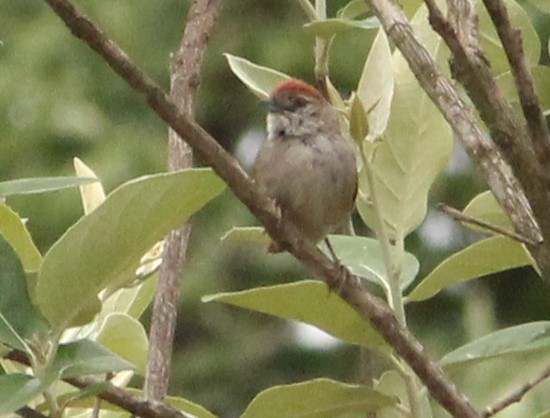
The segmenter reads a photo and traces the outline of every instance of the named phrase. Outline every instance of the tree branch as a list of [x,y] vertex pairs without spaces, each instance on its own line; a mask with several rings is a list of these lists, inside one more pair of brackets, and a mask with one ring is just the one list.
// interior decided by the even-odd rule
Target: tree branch
[[234,159],[206,132],[198,125],[179,111],[177,107],[152,80],[133,65],[123,51],[110,39],[83,16],[66,0],[45,0],[71,30],[74,35],[83,40],[93,49],[106,60],[109,65],[138,92],[144,96],[151,108],[181,136],[185,138],[195,152],[223,178],[237,196],[249,209],[263,225],[272,239],[285,245],[293,255],[326,281],[330,288],[339,288],[341,297],[357,311],[364,319],[371,321],[372,325],[421,378],[434,398],[455,417],[474,418],[480,417],[457,387],[449,381],[438,364],[426,355],[422,346],[408,330],[400,325],[389,308],[380,300],[362,288],[358,278],[342,267],[334,264],[312,243],[300,235],[295,227],[281,218],[272,201],[262,194]]
[[[114,385],[110,382],[96,377],[84,377],[65,378],[64,381],[75,387],[82,389],[94,386],[100,386],[105,389],[95,396],[101,399],[119,407],[133,414],[142,418],[192,418],[190,415],[184,414],[169,405],[161,402],[149,400],[136,396],[129,392]],[[30,365],[29,359],[25,353],[19,350],[12,350],[3,358],[25,365]],[[21,408],[27,410],[31,408]]]
[[525,395],[537,385],[546,379],[550,377],[550,366],[536,379],[534,381],[527,383],[510,394],[494,405],[487,407],[484,411],[482,415],[483,418],[487,418],[497,414],[512,404],[520,402]]
[[[435,30],[439,33],[453,54],[451,69],[455,78],[464,86],[470,98],[480,112],[481,117],[489,129],[492,137],[509,164],[523,189],[545,241],[539,245],[528,247],[545,275],[550,274],[550,218],[547,213],[550,202],[550,171],[546,168],[547,163],[541,164],[549,150],[544,151],[540,161],[533,144],[533,140],[516,115],[492,75],[487,58],[479,45],[479,41],[474,39],[477,34],[477,17],[473,8],[468,17],[471,21],[468,25],[458,19],[452,23],[444,17],[434,0],[424,0],[430,13],[430,22]],[[511,219],[517,232],[537,242],[542,241],[535,236],[526,233],[504,207]],[[470,31],[469,37],[458,36],[462,35],[457,25],[475,27],[475,31]],[[543,141],[539,137],[539,148]]]
[[[154,303],[150,332],[149,358],[144,388],[147,398],[160,401],[166,396],[169,385],[174,334],[176,325],[178,301],[180,290],[180,279],[185,262],[191,227],[188,221],[184,226],[172,231],[166,239],[158,285]],[[189,9],[185,31],[179,49],[172,57],[171,76],[171,97],[180,110],[190,118],[194,118],[196,95],[200,82],[200,73],[207,42],[220,8],[221,0],[195,0]],[[192,148],[171,128],[169,134],[168,167],[170,171],[189,168],[193,165]]]
[[442,203],[437,204],[438,209],[455,219],[463,223],[467,223],[478,226],[487,230],[507,237],[521,243],[531,245],[537,244],[527,238],[499,226],[489,223],[477,218],[468,215],[452,207]]
[[478,164],[488,184],[497,200],[511,220],[517,232],[536,242],[541,240],[540,231],[534,219],[528,202],[522,188],[513,174],[510,167],[502,157],[499,151],[487,135],[479,126],[473,113],[463,101],[455,88],[449,80],[443,76],[434,59],[414,35],[412,28],[401,8],[388,0],[368,0],[373,10],[384,27],[388,35],[403,55],[420,84],[441,112],[468,153]]
[[526,60],[522,42],[521,32],[513,28],[511,24],[507,9],[502,0],[483,0],[486,8],[494,24],[502,44],[514,77],[515,83],[523,113],[529,130],[530,137],[540,163],[546,167],[550,162],[550,137],[548,128],[539,99],[536,93],[532,76]]

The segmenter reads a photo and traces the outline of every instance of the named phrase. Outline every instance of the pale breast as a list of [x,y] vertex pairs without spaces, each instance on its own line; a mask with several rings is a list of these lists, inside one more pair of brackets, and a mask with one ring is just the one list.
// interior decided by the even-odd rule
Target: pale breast
[[319,241],[347,218],[353,209],[357,183],[354,152],[342,138],[334,140],[324,139],[312,141],[302,141],[292,138],[283,142],[269,141],[265,143],[258,157],[256,165],[256,180],[267,195],[277,200],[285,215],[313,241]]

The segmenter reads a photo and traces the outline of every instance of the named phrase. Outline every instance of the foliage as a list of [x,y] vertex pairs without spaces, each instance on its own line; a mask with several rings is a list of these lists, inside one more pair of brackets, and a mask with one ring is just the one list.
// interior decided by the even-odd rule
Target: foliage
[[[3,396],[0,400],[0,415],[13,412],[46,391],[51,396],[45,398],[52,415],[58,414],[66,407],[50,401],[66,391],[53,393],[50,388],[58,379],[86,375],[127,371],[144,373],[149,343],[143,326],[138,320],[144,309],[132,309],[139,295],[146,298],[140,302],[146,306],[152,301],[154,287],[136,277],[140,257],[173,228],[196,212],[224,189],[224,185],[209,169],[194,169],[167,174],[158,174],[132,180],[105,197],[101,187],[90,190],[82,186],[82,199],[88,212],[58,240],[44,257],[38,253],[22,220],[4,204],[0,206],[2,233],[0,237],[0,285],[2,292],[0,299],[0,341],[10,347],[24,351],[30,359],[34,377],[19,373],[0,375]],[[51,191],[54,186],[44,187],[44,181],[32,181],[18,193]],[[65,188],[67,183],[55,181],[56,187]],[[99,205],[91,211],[91,203],[103,200]],[[78,160],[78,168],[81,173],[86,167]],[[71,180],[71,185],[79,185],[83,182]],[[120,375],[126,382],[130,375]],[[19,260],[24,258],[28,261],[24,264]]]
[[[103,388],[76,391],[56,384],[61,378],[113,372],[113,380],[124,387],[135,373],[143,374],[148,343],[142,317],[154,294],[160,238],[195,213],[202,231],[219,233],[221,225],[249,222],[222,198],[217,210],[204,206],[223,191],[224,185],[208,168],[136,177],[138,170],[119,140],[130,138],[141,150],[146,169],[158,170],[162,156],[152,139],[163,132],[144,108],[129,103],[120,84],[87,52],[74,62],[74,72],[63,78],[57,75],[65,54],[44,55],[44,50],[57,50],[65,29],[24,0],[16,5],[4,6],[32,29],[47,25],[49,33],[25,31],[16,50],[8,37],[3,55],[9,65],[42,75],[29,81],[12,69],[10,83],[3,77],[3,95],[17,100],[0,101],[0,113],[8,115],[0,147],[0,174],[17,178],[47,173],[58,175],[68,155],[84,153],[93,141],[100,143],[91,154],[108,179],[101,181],[83,162],[75,162],[78,177],[38,177],[0,182],[0,196],[9,196],[9,204],[0,204],[0,341],[5,350],[20,349],[31,359],[32,375],[3,358],[0,379],[0,414],[9,413],[31,402],[55,415],[69,407],[85,415],[93,408],[91,397]],[[419,86],[399,52],[393,49],[362,1],[352,0],[325,20],[310,20],[298,34],[306,47],[270,49],[258,45],[255,57],[264,66],[232,54],[225,54],[230,70],[260,99],[266,98],[274,85],[291,73],[300,75],[309,42],[316,36],[329,40],[331,64],[330,99],[343,115],[342,124],[354,141],[361,161],[358,230],[374,229],[377,237],[330,237],[342,262],[387,300],[404,323],[405,303],[413,311],[440,293],[461,292],[455,285],[522,266],[536,266],[524,246],[503,236],[485,236],[447,257],[431,270],[410,242],[418,238],[416,231],[429,215],[430,196],[453,152],[452,132]],[[352,309],[318,282],[307,280],[283,284],[257,287],[266,265],[253,268],[252,274],[230,262],[234,258],[227,248],[267,245],[260,228],[232,228],[222,245],[209,243],[199,255],[194,276],[226,277],[235,269],[245,291],[216,293],[227,284],[222,279],[188,284],[193,298],[184,324],[211,342],[195,350],[191,343],[183,357],[187,382],[205,379],[203,399],[215,406],[225,403],[221,393],[252,379],[256,363],[265,367],[271,351],[289,349],[271,329],[260,335],[276,348],[263,352],[244,335],[250,329],[266,328],[264,319],[257,327],[254,317],[205,305],[217,315],[207,325],[189,326],[198,313],[198,294],[214,293],[203,298],[315,326],[339,339],[341,348],[357,346],[373,350],[393,367],[377,377],[373,388],[325,378],[312,378],[303,365],[282,384],[276,374],[245,390],[231,413],[246,417],[289,416],[301,415],[355,417],[373,411],[390,418],[412,409],[427,417],[434,413],[424,392],[410,390],[418,384],[381,338]],[[88,12],[100,20],[134,55],[154,64],[148,69],[163,79],[169,47],[151,48],[145,53],[126,14],[141,16],[138,24],[175,46],[178,24],[175,2],[161,9],[146,1],[137,6],[88,4]],[[496,358],[521,359],[528,354],[549,352],[548,322],[527,322],[499,330],[458,347],[448,347],[440,362],[448,370],[467,370]],[[31,232],[33,222],[54,217],[30,210],[30,225],[18,215],[17,206],[25,212],[31,195],[78,186],[86,215],[36,245]],[[550,108],[549,69],[538,64],[542,46],[526,12],[512,0],[507,1],[515,27],[521,29],[529,62],[545,109]],[[239,115],[220,112],[221,87],[211,81],[211,94],[204,97],[200,116],[223,143],[250,114],[245,99]],[[509,100],[517,106],[512,76],[493,27],[480,7],[482,40],[495,74]],[[425,7],[416,8],[411,0],[406,8],[424,44],[444,68],[449,54],[429,26]],[[463,212],[509,230],[510,223],[489,192],[482,192],[473,198]],[[269,30],[280,39],[290,28],[274,28],[262,18],[252,35],[228,36],[226,49],[239,52],[242,43],[254,44]],[[232,86],[218,53],[206,68],[205,79]],[[186,399],[175,397],[167,400],[177,408],[198,417],[212,418],[217,415]],[[46,145],[40,144],[38,132],[55,137],[48,146],[59,149],[54,166],[40,156]],[[251,1],[241,7],[228,5],[225,18],[236,14],[245,21],[257,19]],[[371,47],[367,57],[347,53],[340,59],[345,42],[367,42]],[[201,361],[222,371],[218,386],[204,377]],[[272,20],[282,19],[280,2],[265,2]],[[105,197],[101,183],[122,184]],[[550,405],[543,404],[522,414],[543,414]],[[220,346],[237,339],[245,341],[222,352]],[[32,56],[29,66],[21,65],[21,50]],[[97,84],[85,84],[81,80],[95,72]],[[344,100],[335,85],[354,91]],[[12,166],[16,160],[29,162],[30,170]],[[25,151],[14,146],[15,141],[29,141]],[[340,365],[340,381],[351,377]],[[545,11],[544,1],[528,0]],[[47,40],[38,49],[32,45],[42,38]],[[61,85],[69,95],[55,95]],[[212,261],[219,256],[224,260],[215,267]],[[301,59],[301,71],[291,66]],[[50,117],[37,109],[52,109]],[[55,99],[45,107],[46,95]],[[47,194],[51,202],[61,194]],[[251,400],[244,412],[238,407]],[[240,376],[224,370],[241,370]],[[241,315],[238,322],[226,318]],[[110,404],[104,409],[117,414]],[[291,14],[299,15],[296,3]]]

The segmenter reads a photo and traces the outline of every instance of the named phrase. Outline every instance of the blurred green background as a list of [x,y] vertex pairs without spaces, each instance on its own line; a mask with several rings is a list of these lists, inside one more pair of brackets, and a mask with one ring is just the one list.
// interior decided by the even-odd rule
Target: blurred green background
[[[107,191],[136,176],[165,170],[167,128],[106,64],[81,42],[75,39],[44,3],[38,0],[0,0],[0,181],[22,177],[72,175],[72,157],[79,157],[95,170]],[[219,239],[231,226],[256,224],[249,213],[228,190],[195,217],[191,245],[183,282],[171,392],[202,404],[222,416],[237,416],[257,392],[270,386],[325,376],[352,382],[358,377],[357,348],[340,344],[300,327],[262,315],[215,304],[202,304],[199,299],[206,294],[309,278],[310,274],[288,255],[269,256],[259,249],[239,243],[220,243]],[[232,75],[222,54],[227,52],[307,80],[312,81],[312,38],[301,30],[306,19],[295,1],[267,0],[225,1],[204,62],[197,120],[227,149],[248,162],[263,136],[264,111],[253,95]],[[547,318],[550,311],[550,289],[528,268],[514,270],[447,291],[429,301],[408,306],[409,324],[436,358],[452,348],[496,328]],[[182,34],[189,2],[173,0],[80,0],[74,2],[116,40],[141,67],[168,89],[169,54],[177,48]],[[40,249],[44,252],[82,213],[77,190],[10,198],[8,203],[24,216]],[[421,277],[449,254],[473,242],[478,237],[434,210],[419,231],[408,238],[408,249],[421,260]],[[345,97],[357,84],[374,32],[351,31],[338,37],[332,49],[331,78]],[[460,209],[486,186],[464,153],[458,149],[450,164],[434,186],[430,203],[444,202]],[[528,8],[545,46],[550,32],[550,16]],[[333,15],[346,1],[330,0],[329,15]],[[499,379],[495,369],[484,374],[487,379]],[[547,47],[541,61],[548,64]],[[482,394],[476,394],[482,403],[487,401]]]

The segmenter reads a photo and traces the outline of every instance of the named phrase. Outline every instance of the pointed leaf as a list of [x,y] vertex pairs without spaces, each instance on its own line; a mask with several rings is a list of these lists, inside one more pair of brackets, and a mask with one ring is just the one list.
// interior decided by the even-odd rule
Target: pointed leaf
[[388,40],[384,30],[381,27],[372,45],[360,79],[357,90],[357,95],[361,99],[364,109],[369,111],[368,117],[369,123],[369,138],[377,138],[385,131],[389,120],[391,104],[394,91],[394,78],[393,73],[390,69],[392,65],[392,55]]
[[[380,285],[384,288],[388,288],[387,279],[387,274],[382,249],[378,240],[370,238],[354,236],[330,235],[330,242],[343,265],[349,268],[352,273]],[[401,271],[400,286],[402,290],[406,289],[415,278],[419,270],[419,263],[415,256],[409,253],[405,252],[402,260]]]
[[[349,268],[351,272],[372,282],[387,289],[386,280],[387,274],[381,247],[379,241],[371,238],[354,236],[334,235],[330,235],[329,240],[342,264]],[[242,241],[265,246],[269,243],[269,239],[263,228],[259,227],[234,227],[221,238],[223,240],[231,240]],[[401,268],[401,289],[404,290],[415,279],[419,269],[419,263],[415,256],[409,253],[405,252]],[[322,250],[329,254],[327,249],[323,245]]]
[[[72,408],[89,409],[93,408],[96,403],[96,399],[89,396],[94,396],[98,391],[101,392],[113,385],[108,382],[104,382],[94,386],[91,391],[79,396],[83,391],[73,392],[63,395],[58,398],[60,404],[71,399],[69,406]],[[165,402],[191,418],[218,418],[213,414],[203,407],[184,398],[172,396],[167,396],[164,400]],[[122,410],[115,405],[105,401],[102,405],[102,416],[105,411],[113,412]],[[142,390],[131,388],[124,389],[130,394],[141,399],[145,397]]]
[[106,317],[98,334],[96,341],[122,358],[132,363],[140,374],[145,375],[145,370],[147,362],[148,344],[148,340],[147,335],[143,326],[140,322],[125,314],[119,313],[113,313]]
[[[390,370],[383,373],[381,377],[375,382],[374,387],[376,390],[389,396],[393,396],[400,400],[401,405],[404,406],[410,410],[410,404],[407,389],[407,385],[402,376],[396,370]],[[429,400],[427,396],[423,396],[420,402],[420,410],[417,416],[424,418],[431,418],[432,416]],[[395,418],[403,416],[397,409],[390,406],[382,409],[377,414],[376,418]]]
[[341,18],[354,19],[359,16],[368,12],[370,8],[364,0],[351,0],[347,5],[340,9],[337,13],[337,17]]
[[[385,222],[392,237],[400,239],[418,227],[426,216],[428,192],[433,181],[448,161],[453,149],[453,140],[450,128],[437,109],[418,83],[401,54],[397,50],[393,56],[393,74],[395,82],[389,122],[382,140],[371,156],[374,174],[375,191]],[[422,6],[412,20],[412,24],[418,27],[418,35],[425,46],[440,61],[444,53],[441,39],[426,25],[427,15],[426,8]],[[372,228],[375,224],[375,213],[365,172],[360,175],[360,190],[357,208],[364,221]],[[365,107],[370,105],[364,100]]]
[[[471,200],[463,211],[464,214],[487,222],[493,225],[497,226],[513,232],[513,227],[510,221],[496,200],[491,191],[487,191],[477,195]],[[465,223],[464,225],[470,228],[488,233],[492,232],[480,227]]]
[[179,225],[222,191],[226,185],[209,169],[195,169],[147,176],[126,183],[110,194],[106,201],[90,214],[82,218],[74,225],[53,245],[45,256],[39,274],[35,290],[38,305],[51,324],[58,329],[84,324],[91,321],[101,308],[97,295],[105,287],[115,288],[122,286],[129,280],[134,280],[134,274],[142,255],[173,228]]
[[355,142],[360,146],[370,132],[370,128],[368,118],[364,107],[361,100],[358,96],[354,94],[351,99],[349,114],[350,135]]
[[550,352],[550,321],[538,321],[508,328],[494,332],[461,347],[444,356],[440,361],[440,365],[446,369],[450,369],[459,367],[472,366],[486,360],[498,358],[504,358],[515,356],[520,359],[531,353],[544,352]]
[[35,245],[22,219],[9,207],[0,203],[0,232],[16,252],[20,259],[26,271],[37,271],[42,261],[42,257]]
[[203,297],[204,302],[217,301],[283,318],[304,322],[317,327],[348,343],[355,344],[381,351],[387,349],[387,345],[380,335],[349,306],[335,294],[330,294],[325,284],[321,282],[308,280],[294,283],[253,289],[234,293],[222,293]]
[[41,193],[55,191],[78,186],[85,184],[88,184],[99,181],[97,178],[83,177],[42,177],[40,178],[27,178],[0,182],[0,196],[4,196]]
[[330,102],[335,109],[341,113],[345,112],[346,107],[345,103],[341,96],[339,92],[328,77],[326,79],[326,84],[328,97]]
[[124,313],[129,315],[135,319],[139,319],[153,299],[156,290],[158,275],[155,274],[143,282],[135,286],[128,288],[119,289],[103,302],[103,306],[98,318],[105,318],[108,314],[115,313]]
[[60,345],[49,373],[64,378],[75,377],[85,375],[99,374],[127,370],[134,370],[135,366],[99,344],[89,340],[82,340]]
[[366,416],[369,412],[373,412],[383,407],[395,404],[396,399],[383,394],[365,386],[347,384],[327,379],[317,379],[295,384],[271,387],[257,395],[240,418],[278,418],[282,417],[293,418],[305,417],[326,418],[333,418],[355,416]]
[[22,374],[8,374],[4,375],[0,375],[0,417],[12,413],[27,404],[39,395],[49,384],[49,382],[44,382],[37,378]]
[[36,337],[48,331],[48,326],[40,313],[31,301],[27,287],[26,276],[22,266],[14,250],[0,234],[0,340],[15,347],[23,350],[27,350],[26,344],[23,343],[24,340]]
[[191,417],[202,418],[217,418],[217,416],[212,413],[202,406],[184,398],[172,396],[166,397],[166,402],[183,413],[191,415]]
[[[550,109],[550,68],[547,66],[538,65],[538,66],[531,68],[531,70],[536,92],[539,98],[542,109],[546,110]],[[510,71],[506,71],[506,72],[498,76],[497,79],[499,85],[502,89],[505,96],[519,113],[521,112],[519,100],[513,76]]]
[[452,255],[441,263],[416,286],[412,292],[406,297],[406,301],[418,301],[431,298],[444,289],[463,282],[498,272],[527,265],[533,264],[532,258],[524,246],[508,238],[500,236],[496,236],[479,241]]
[[[476,7],[479,18],[480,35],[481,45],[491,64],[492,74],[499,75],[509,70],[509,65],[501,43],[493,23],[486,10],[482,2],[476,2]],[[514,0],[504,0],[510,19],[512,26],[521,32],[522,43],[524,48],[526,60],[529,66],[533,67],[537,65],[539,61],[541,52],[541,46],[540,41],[529,16],[523,8]]]
[[[83,207],[85,214],[89,214],[104,201],[106,197],[102,184],[99,181],[94,183],[79,186]],[[85,164],[79,158],[74,158],[73,162],[76,174],[80,177],[97,177],[95,173]]]
[[264,246],[265,244],[266,248],[270,241],[270,239],[263,227],[233,227],[222,236],[220,240],[223,241],[227,240],[248,242]]
[[228,54],[224,54],[227,59],[232,72],[259,98],[263,100],[267,99],[275,87],[275,86],[291,77],[272,69],[255,64],[245,59]]

